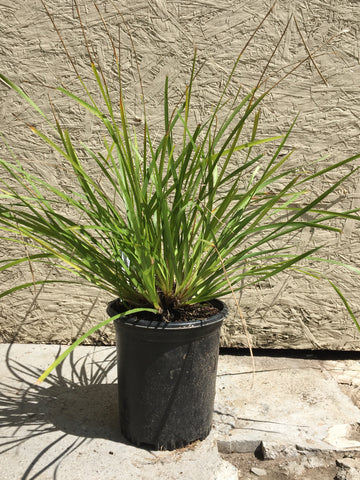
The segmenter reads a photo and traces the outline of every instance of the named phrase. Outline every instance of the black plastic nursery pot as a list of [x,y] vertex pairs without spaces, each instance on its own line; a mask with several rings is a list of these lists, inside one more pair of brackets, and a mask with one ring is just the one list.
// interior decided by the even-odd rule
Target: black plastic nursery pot
[[[203,440],[210,432],[212,425],[219,346],[220,328],[227,311],[225,304],[217,299],[211,303],[220,308],[219,313],[207,319],[187,322],[158,322],[136,318],[123,317],[115,321],[117,345],[119,406],[120,414],[120,427],[123,434],[131,443],[138,445],[146,445],[154,449],[165,449],[170,450],[182,447],[196,440]],[[109,315],[113,316],[119,313],[117,299],[109,304],[107,311]]]

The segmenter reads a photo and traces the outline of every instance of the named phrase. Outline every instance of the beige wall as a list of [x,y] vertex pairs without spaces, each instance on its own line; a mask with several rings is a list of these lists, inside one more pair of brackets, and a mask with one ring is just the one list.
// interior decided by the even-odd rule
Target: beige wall
[[[284,74],[282,68],[294,64],[308,55],[295,24],[294,17],[310,50],[320,48],[314,56],[319,72],[309,60],[270,94],[262,110],[262,132],[274,135],[288,127],[296,114],[300,114],[288,147],[298,147],[292,161],[299,165],[328,154],[325,165],[359,152],[360,114],[360,81],[359,48],[360,2],[348,0],[287,0],[278,2],[272,14],[252,42],[243,57],[236,78],[246,91],[253,86],[278,40],[289,18],[293,15],[289,28],[267,71],[273,75],[267,85]],[[196,101],[200,116],[217,95],[237,55],[271,4],[265,0],[169,1],[117,1],[133,37],[145,86],[148,108],[155,123],[160,119],[159,105],[165,76],[169,74],[175,95],[183,88],[191,65],[194,43],[198,48],[199,58],[208,61],[199,80]],[[340,302],[326,283],[313,281],[296,276],[285,275],[242,293],[242,309],[255,345],[268,348],[315,348],[360,349],[360,337]],[[1,71],[16,81],[47,111],[48,93],[72,133],[95,145],[100,135],[91,118],[71,106],[54,91],[41,85],[75,84],[71,67],[39,0],[12,0],[0,3],[0,41]],[[68,341],[96,320],[105,318],[104,307],[108,298],[92,289],[74,290],[61,286],[17,293],[0,301],[1,334],[4,342],[13,339],[35,341]],[[31,135],[24,122],[34,123],[34,115],[13,92],[0,84],[0,131],[9,137],[16,153],[34,169],[64,188],[71,188],[71,178],[53,155]],[[48,0],[48,4],[81,73],[88,62],[73,0]],[[336,259],[360,265],[359,231],[351,221],[345,221],[342,235],[331,236],[304,231],[299,237],[299,246],[312,245],[316,241],[328,244]],[[130,117],[136,125],[143,112],[134,96],[139,90],[134,54],[126,31],[121,32],[123,70]],[[111,50],[92,2],[78,0],[85,24],[91,29],[92,44],[104,67],[109,70]],[[337,279],[358,317],[360,313],[358,294],[359,277],[340,269],[323,266],[323,271]],[[360,207],[360,183],[357,175],[331,197],[333,208]],[[223,334],[223,343],[230,346],[246,344],[237,313],[234,309]],[[122,21],[108,0],[96,2],[115,35]],[[31,273],[14,271],[1,274],[1,286],[14,284]],[[313,188],[317,193],[336,180],[336,175],[330,172],[324,184],[314,183]],[[10,257],[13,246],[0,249],[0,259]],[[100,335],[105,341],[113,336],[110,328]],[[2,143],[0,156],[9,156]]]

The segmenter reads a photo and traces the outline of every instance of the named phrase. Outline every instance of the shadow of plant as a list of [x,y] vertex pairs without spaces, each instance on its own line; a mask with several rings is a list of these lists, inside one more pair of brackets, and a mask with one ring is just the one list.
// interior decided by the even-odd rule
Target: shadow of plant
[[[41,385],[36,385],[35,382],[43,370],[30,365],[25,365],[12,358],[12,346],[9,346],[6,357],[6,365],[12,379],[0,382],[0,421],[4,435],[0,435],[0,454],[16,448],[35,437],[58,432],[56,439],[51,438],[48,445],[39,452],[35,452],[35,457],[22,476],[20,480],[31,480],[39,477],[45,470],[84,443],[96,438],[100,438],[128,444],[120,432],[118,412],[116,374],[116,352],[113,348],[104,358],[104,350],[100,359],[90,346],[90,352],[77,359],[72,355],[68,358],[71,364],[71,372],[67,376],[63,372],[63,364]],[[48,461],[48,453],[53,448],[54,454]],[[47,462],[45,466],[42,457],[46,454]],[[40,470],[34,473],[39,465]]]

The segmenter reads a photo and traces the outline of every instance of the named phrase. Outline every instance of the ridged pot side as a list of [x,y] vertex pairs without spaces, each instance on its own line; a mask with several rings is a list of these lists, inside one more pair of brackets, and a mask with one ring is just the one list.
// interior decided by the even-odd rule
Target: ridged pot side
[[[218,314],[206,319],[187,322],[156,322],[124,317],[115,321],[117,345],[119,406],[121,431],[128,440],[137,445],[144,444],[156,449],[173,449],[182,447],[196,440],[202,440],[209,434],[212,424],[219,345],[220,328],[228,309],[221,301],[215,300],[211,303],[220,309]],[[113,301],[108,308],[108,314],[113,316],[119,313],[116,308],[118,301]]]

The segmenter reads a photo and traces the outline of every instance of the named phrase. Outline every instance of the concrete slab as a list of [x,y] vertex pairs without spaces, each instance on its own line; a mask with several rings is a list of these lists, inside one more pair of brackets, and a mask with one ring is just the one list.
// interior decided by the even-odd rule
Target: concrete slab
[[115,347],[81,347],[52,374],[42,386],[33,385],[36,379],[63,348],[51,345],[2,345],[0,347],[0,417],[1,421],[0,444],[0,480],[55,480],[151,480],[155,479],[178,480],[198,479],[203,480],[238,480],[237,468],[220,458],[213,432],[206,440],[172,452],[153,452],[130,445],[118,432]]
[[293,455],[300,451],[341,451],[351,449],[355,450],[360,449],[360,410],[347,395],[342,392],[337,382],[328,372],[328,363],[311,359],[264,357],[257,357],[254,375],[250,356],[224,356],[219,363],[215,409],[215,426],[219,449],[225,453],[253,451],[257,448],[262,448],[264,454],[270,458],[278,452]]
[[225,452],[252,452],[260,446],[267,458],[272,458],[280,453],[290,455],[306,451],[312,452],[329,450],[360,449],[360,435],[356,432],[360,421],[360,411],[342,391],[320,361],[289,358],[257,357],[256,372],[253,376],[250,356],[220,356],[213,432],[206,440],[174,452],[153,452],[130,445],[118,432],[115,347],[78,347],[75,351],[42,386],[34,385],[35,380],[64,347],[49,345],[2,345],[0,347],[0,416],[1,420],[0,447],[0,480],[54,479],[59,480],[101,480],[162,479],[237,480],[237,470],[219,457],[218,448]]

